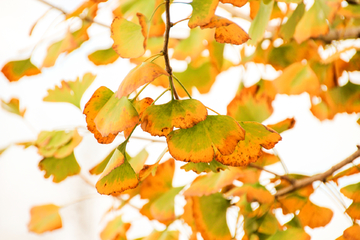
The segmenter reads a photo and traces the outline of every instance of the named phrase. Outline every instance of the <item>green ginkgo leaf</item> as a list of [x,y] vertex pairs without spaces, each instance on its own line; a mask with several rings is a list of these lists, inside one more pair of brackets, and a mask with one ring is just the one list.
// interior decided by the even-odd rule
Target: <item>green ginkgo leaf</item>
[[5,64],[1,71],[10,82],[17,81],[24,76],[30,76],[35,75],[41,73],[41,72],[36,66],[31,63],[30,57],[29,59],[7,62],[9,63]]
[[24,116],[26,109],[20,110],[20,106],[19,99],[15,98],[13,98],[8,102],[1,100],[1,107],[5,110],[11,113],[17,114],[18,115],[22,117],[24,117]]

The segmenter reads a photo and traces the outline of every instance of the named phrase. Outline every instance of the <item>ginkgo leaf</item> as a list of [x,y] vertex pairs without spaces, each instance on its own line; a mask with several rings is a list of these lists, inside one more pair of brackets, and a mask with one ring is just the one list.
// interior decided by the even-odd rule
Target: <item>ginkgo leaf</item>
[[250,38],[248,34],[239,26],[235,23],[225,18],[217,16],[213,16],[215,17],[212,17],[209,23],[201,26],[201,29],[208,28],[216,28],[215,33],[215,40],[220,43],[228,43],[238,45],[245,43]]
[[71,154],[75,148],[79,145],[82,140],[82,136],[80,136],[76,130],[67,132],[65,131],[43,131],[39,134],[37,139],[34,144],[38,149],[38,153],[44,157],[49,158],[47,157],[63,158]]
[[188,99],[186,100],[173,100],[165,104],[159,105],[153,105],[147,108],[144,112],[142,116],[142,120],[141,127],[144,131],[148,132],[154,136],[166,136],[172,131],[174,127],[183,129],[190,128],[202,121],[206,119],[207,115],[207,110],[205,106],[199,101],[194,99]]
[[309,200],[300,211],[298,215],[298,217],[303,226],[309,226],[310,228],[314,228],[326,226],[331,220],[333,215],[333,213],[330,209],[323,207],[318,206],[314,204]]
[[202,26],[210,22],[211,18],[214,16],[216,8],[219,2],[219,0],[194,0],[190,3],[193,9],[193,10],[192,14],[188,23],[188,25],[191,29],[196,27],[198,26]]
[[248,43],[251,44],[256,45],[262,38],[270,18],[274,3],[274,0],[268,1],[264,0],[260,0],[260,6],[255,18],[252,22],[249,31],[249,35],[251,39]]
[[224,3],[229,3],[237,7],[241,7],[245,5],[248,1],[249,0],[220,0],[220,2],[226,4]]
[[156,64],[151,62],[145,62],[131,70],[121,83],[116,94],[116,97],[120,99],[121,97],[126,96],[134,91],[141,86],[145,84],[153,81],[158,77],[162,75],[170,76],[169,75],[163,68],[162,68]]
[[135,157],[131,158],[130,158],[129,162],[130,164],[134,170],[136,174],[139,174],[141,170],[142,170],[147,159],[149,155],[145,148],[139,152]]
[[157,170],[155,175],[150,175],[144,180],[140,186],[140,195],[142,199],[148,199],[152,200],[157,198],[171,189],[172,189],[172,182],[174,174],[175,168],[175,161],[172,159],[170,159],[165,162],[159,165],[158,164]]
[[111,33],[112,31],[111,37],[114,41],[113,48],[122,58],[134,58],[142,56],[145,52],[146,46],[146,37],[147,39],[146,28],[147,30],[146,22],[143,15],[139,13],[137,16],[139,20],[140,25],[129,21],[124,18],[116,17],[113,21],[111,25]]
[[191,170],[199,174],[203,172],[210,173],[208,172],[213,172],[215,173],[223,171],[230,168],[226,167],[228,166],[222,164],[215,160],[212,161],[208,163],[204,163],[202,162],[196,163],[190,162],[182,166],[181,169],[184,169],[185,171],[189,171]]
[[346,213],[352,218],[358,220],[360,219],[360,203],[355,201],[346,209]]
[[267,125],[267,127],[272,129],[276,131],[276,132],[280,134],[281,133],[285,131],[293,128],[296,122],[294,118],[288,118],[275,124],[271,124]]
[[42,159],[39,163],[39,166],[40,170],[44,170],[46,172],[44,176],[45,178],[49,178],[52,174],[53,176],[53,182],[58,183],[64,180],[69,176],[71,176],[79,174],[81,169],[79,165],[76,160],[74,153],[72,152],[71,154],[63,158],[59,158],[51,157]]
[[166,230],[162,232],[154,231],[150,234],[144,238],[141,239],[143,240],[178,240],[179,236],[179,232],[177,231],[170,231]]
[[[193,197],[193,212],[195,220],[196,226],[204,239],[212,240],[216,240],[220,239],[225,240],[230,240],[232,239],[226,220],[226,210],[230,205],[230,201],[226,199],[219,193],[217,193],[207,196],[197,197]],[[211,209],[208,207],[211,206]]]
[[74,105],[80,109],[80,102],[82,97],[84,93],[87,89],[92,83],[96,77],[97,76],[90,74],[92,73],[85,73],[81,81],[78,77],[76,81],[62,81],[61,83],[61,87],[56,86],[54,90],[48,89],[48,95],[42,100],[49,102],[66,102],[70,103]]
[[296,8],[289,18],[288,17],[288,21],[285,24],[281,25],[279,34],[285,39],[283,40],[289,40],[293,37],[296,27],[296,26],[300,20],[303,16],[305,12],[305,4],[301,2]]
[[232,184],[235,179],[242,175],[241,171],[240,171],[236,168],[230,168],[229,170],[225,170],[218,173],[211,172],[205,175],[198,176],[193,182],[189,188],[185,191],[183,195],[186,196],[206,196],[217,192],[224,187]]
[[109,161],[114,153],[116,149],[113,150],[99,163],[91,169],[89,170],[90,174],[97,175],[101,174],[104,170]]
[[355,183],[357,184],[352,184],[342,188],[340,191],[343,194],[347,197],[355,201],[356,202],[360,202],[360,183]]
[[25,76],[30,76],[35,75],[41,73],[41,72],[36,66],[32,64],[30,58],[28,59],[16,61],[11,61],[5,64],[1,71],[10,82],[17,81],[21,78]]
[[1,107],[5,110],[11,113],[17,114],[18,115],[22,117],[24,117],[24,116],[26,109],[20,110],[20,106],[19,99],[15,98],[11,98],[9,102],[7,102],[3,100],[1,100]]
[[294,213],[299,210],[303,208],[303,206],[307,203],[308,199],[308,197],[305,197],[300,195],[296,192],[295,192],[279,197],[277,200],[281,208],[284,215],[287,214]]
[[353,165],[353,166],[336,174],[336,175],[329,177],[328,180],[331,180],[335,182],[336,183],[338,183],[338,179],[345,176],[350,176],[356,174],[360,172],[360,165]]
[[258,202],[264,204],[270,204],[274,202],[274,196],[263,186],[258,183],[254,184],[244,184],[243,186],[234,188],[229,191],[224,195],[228,197],[233,196],[241,196],[246,194],[247,201],[250,202]]
[[117,239],[121,240],[122,239],[126,239],[126,233],[130,227],[132,225],[129,223],[125,223],[122,221],[122,217],[123,216],[119,215],[112,220],[108,222],[106,226],[100,234],[100,236],[101,240],[113,240]]
[[261,147],[268,149],[273,148],[282,138],[278,133],[271,129],[259,123],[255,122],[240,122],[241,127],[246,131],[245,137],[245,141],[239,141],[233,153],[229,155],[223,155],[217,152],[216,159],[221,163],[225,165],[236,166],[244,166],[256,161],[262,155]]
[[113,155],[109,161],[106,167],[100,176],[99,180],[97,181],[96,186],[97,191],[101,194],[105,194],[107,195],[120,193],[128,189],[133,189],[138,185],[139,181],[137,176],[135,172],[125,157],[123,153],[116,149]]
[[316,75],[313,71],[308,64],[304,64],[297,62],[287,67],[284,71],[278,78],[273,81],[273,83],[278,93],[282,94],[295,95],[300,94],[307,91],[310,95],[318,95],[320,91],[320,84]]
[[[181,216],[181,217],[184,221],[186,223],[191,227],[193,234],[194,235],[195,235],[197,231],[196,224],[194,219],[193,210],[193,202],[192,197],[185,197],[186,203],[184,207],[184,212]],[[192,239],[191,237],[190,239]],[[195,239],[197,239],[196,237]]]
[[202,30],[198,28],[195,28],[190,30],[190,32],[189,36],[185,39],[181,40],[174,48],[174,53],[172,57],[178,60],[184,60],[188,57],[189,57],[193,60],[197,58],[205,48],[205,45],[201,43],[203,40],[208,38],[208,32]]
[[262,151],[260,158],[257,160],[256,165],[259,166],[266,166],[274,164],[281,161],[280,160],[279,157],[269,153]]
[[286,240],[290,239],[295,240],[309,240],[311,239],[309,235],[301,228],[289,228],[283,231],[278,231],[267,240]]
[[53,204],[46,204],[48,205],[43,205],[32,207],[30,211],[31,218],[29,223],[28,224],[28,230],[32,232],[40,234],[46,232],[46,231],[50,231],[61,228],[62,226],[62,221],[59,212],[60,207]]
[[329,16],[331,9],[324,0],[315,0],[311,8],[307,11],[306,11],[301,19],[298,23],[295,29],[294,38],[298,43],[300,43],[306,40],[311,37],[317,37],[321,35],[325,35],[329,30],[328,21],[327,19]]
[[179,129],[174,131],[167,135],[167,141],[170,154],[176,159],[187,162],[211,162],[215,156],[215,149],[224,155],[228,155],[232,153],[239,141],[244,139],[245,135],[245,132],[238,123],[228,116],[208,116],[205,120],[200,122],[191,128],[185,129]]
[[261,122],[268,118],[272,114],[273,110],[272,103],[275,97],[275,90],[270,81],[261,80],[256,84],[247,88],[243,88],[238,92],[234,98],[227,107],[227,114],[232,117],[239,121],[252,121]]
[[271,235],[275,234],[280,228],[280,225],[276,217],[270,212],[266,213],[261,219],[261,222],[258,227],[257,232],[262,234]]
[[354,225],[348,228],[344,231],[343,236],[345,239],[346,240],[357,240],[359,238],[360,234],[360,226],[355,224]]
[[153,202],[150,207],[150,211],[153,217],[160,222],[165,223],[175,220],[175,211],[174,206],[175,204],[174,199],[177,194],[184,188],[182,187],[176,187],[178,188],[173,188],[164,193]]
[[113,48],[108,48],[110,49],[99,50],[92,53],[88,56],[89,60],[98,66],[101,65],[105,65],[110,64],[116,61],[119,57],[119,56],[115,51]]

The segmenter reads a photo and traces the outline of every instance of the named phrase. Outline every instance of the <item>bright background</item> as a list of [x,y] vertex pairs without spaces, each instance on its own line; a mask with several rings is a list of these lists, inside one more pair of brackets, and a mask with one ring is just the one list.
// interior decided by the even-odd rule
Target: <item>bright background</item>
[[[11,146],[0,158],[0,239],[24,239],[34,240],[41,239],[99,239],[99,235],[108,220],[119,213],[111,213],[104,218],[104,214],[113,203],[112,197],[98,195],[95,188],[89,186],[78,176],[70,177],[58,184],[54,184],[51,179],[44,179],[37,165],[41,158],[33,147],[25,150],[18,146]],[[20,98],[21,108],[27,107],[25,121],[19,117],[0,109],[0,149],[12,143],[34,140],[40,130],[69,129],[80,126],[86,127],[84,115],[76,107],[66,103],[53,103],[43,102],[42,98],[47,95],[47,89],[52,89],[63,80],[74,80],[88,71],[98,76],[83,97],[82,108],[95,90],[101,86],[106,86],[115,91],[124,77],[134,66],[129,64],[127,60],[119,59],[112,65],[96,67],[87,59],[87,55],[96,50],[106,48],[113,44],[109,40],[109,29],[93,25],[89,30],[89,35],[94,37],[79,49],[67,56],[61,55],[54,67],[42,70],[42,75],[23,78],[19,81],[10,84],[4,76],[0,73],[0,98],[8,102],[13,97]],[[353,153],[360,142],[360,126],[355,123],[359,115],[338,114],[333,120],[321,122],[310,113],[310,101],[307,94],[295,96],[278,95],[273,103],[274,114],[263,123],[268,124],[275,123],[289,117],[295,117],[296,123],[295,128],[282,134],[283,140],[276,145],[276,149],[290,172],[310,175],[326,171],[330,167]],[[57,10],[50,10],[36,27],[31,37],[29,35],[30,30],[37,19],[48,11],[49,7],[35,0],[0,0],[0,67],[9,61],[28,58],[35,45],[42,40],[59,40],[66,27],[60,23],[63,18]],[[241,80],[248,86],[255,82],[263,75],[268,79],[276,77],[277,72],[269,70],[265,72],[254,65],[251,72],[245,74],[241,67],[233,68],[219,75],[209,94],[200,95],[194,88],[193,97],[222,114],[226,114],[226,107],[235,94]],[[311,197],[312,201],[318,205],[330,208],[334,211],[333,219],[325,228],[305,229],[315,240],[334,239],[353,223],[343,214],[344,208],[320,182],[315,182],[314,187],[318,189]],[[75,151],[83,175],[95,184],[97,177],[88,175],[88,170],[105,157],[112,148],[123,141],[123,137],[118,137],[112,145],[98,145],[92,134],[81,128],[80,132],[85,138]],[[46,204],[69,205],[59,211],[63,221],[63,229],[39,235],[28,232],[27,225],[30,219],[29,211],[32,206]],[[124,220],[137,220],[129,232],[129,238],[141,237],[149,233],[152,226],[160,230],[162,226],[147,221],[128,208]],[[150,155],[148,164],[155,161],[166,145],[142,140],[131,140],[127,150],[133,156],[145,146]],[[174,186],[180,186],[192,181],[196,175],[177,168]],[[48,45],[39,43],[34,52],[31,62],[40,67],[45,56]],[[68,12],[76,8],[82,1],[68,0],[56,1],[48,1]],[[110,26],[112,20],[107,13],[115,6],[113,1],[109,1],[96,20]],[[172,13],[173,19],[179,18],[191,12],[191,7],[179,3]],[[149,86],[141,95],[156,98],[164,89]],[[227,57],[235,61],[239,59],[238,51],[232,46],[227,46]],[[339,180],[340,187],[359,180],[359,175]],[[177,25],[179,36],[188,34],[185,23]],[[280,174],[285,173],[279,163],[268,168]],[[181,198],[176,200],[178,213],[184,203]],[[134,135],[150,137],[150,134],[135,131]],[[289,220],[291,216],[284,216],[279,219],[284,223]],[[249,28],[249,22],[241,21],[245,30]],[[271,175],[264,174],[262,178],[265,183]],[[181,63],[174,62],[174,67],[181,69]],[[140,206],[144,201],[137,200],[133,203]],[[169,96],[165,95],[160,101],[166,102]],[[277,216],[282,216],[281,211],[276,211]],[[345,199],[347,206],[352,202]],[[72,27],[77,27],[75,21]],[[168,154],[163,158],[168,160]],[[183,164],[177,162],[178,167]],[[81,199],[87,199],[77,203]]]

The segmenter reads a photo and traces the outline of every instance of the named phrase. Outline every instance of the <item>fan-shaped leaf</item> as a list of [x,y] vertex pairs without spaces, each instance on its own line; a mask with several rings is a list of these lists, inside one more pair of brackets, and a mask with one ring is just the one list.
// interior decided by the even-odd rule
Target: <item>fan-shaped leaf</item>
[[244,184],[243,186],[234,188],[229,191],[224,195],[228,197],[233,196],[241,196],[246,194],[247,201],[250,202],[258,202],[264,204],[270,204],[274,202],[274,196],[263,186],[258,183],[254,184]]
[[31,218],[29,223],[28,226],[29,231],[34,232],[39,234],[43,233],[47,231],[51,231],[62,227],[62,221],[59,212],[60,207],[53,204],[47,204],[49,205],[44,205],[32,207],[30,211]]
[[309,240],[311,239],[309,235],[301,228],[290,228],[283,231],[278,231],[267,240],[285,240],[289,239],[296,240]]
[[200,122],[192,128],[176,130],[167,135],[167,141],[170,153],[175,159],[188,162],[210,162],[214,159],[216,150],[225,155],[231,154],[239,141],[244,139],[245,132],[230,116],[208,116],[204,121]]
[[191,29],[196,27],[198,26],[202,26],[210,22],[211,19],[214,15],[217,6],[219,2],[219,0],[193,0],[191,4],[191,5],[193,9],[192,15],[190,18],[188,25]]
[[1,107],[5,110],[11,113],[17,114],[18,115],[22,117],[24,117],[24,116],[26,109],[20,110],[19,101],[20,100],[16,98],[12,98],[9,102],[5,102],[4,100],[1,100]]
[[80,102],[82,97],[84,93],[94,80],[96,76],[91,74],[92,73],[86,73],[83,77],[81,81],[78,77],[76,81],[62,81],[61,83],[61,87],[56,86],[54,90],[48,89],[48,95],[42,100],[49,102],[66,102],[70,103],[74,105],[80,109]]
[[28,59],[16,61],[12,61],[5,64],[1,71],[10,82],[17,81],[24,76],[30,76],[35,75],[41,73],[41,72],[37,67],[32,64],[30,58]]
[[160,105],[152,105],[146,109],[142,116],[142,122],[141,126],[143,130],[149,133],[154,136],[167,136],[173,129],[175,127],[184,129],[192,127],[201,121],[205,120],[207,115],[207,111],[204,105],[200,101],[192,99],[186,100],[173,100],[168,103]]
[[122,217],[121,215],[114,218],[114,219],[108,222],[106,226],[100,234],[100,236],[101,240],[111,240],[120,239],[118,240],[126,239],[126,233],[130,227],[132,225],[129,223],[125,223],[122,221]]
[[181,169],[184,169],[185,171],[189,171],[191,170],[199,174],[203,172],[209,173],[211,171],[216,173],[230,168],[222,164],[215,160],[214,160],[209,163],[205,163],[201,162],[197,163],[190,162],[182,166]]
[[345,187],[340,190],[345,196],[355,201],[356,202],[360,202],[360,183],[355,183],[357,184],[352,184]]
[[274,130],[279,134],[285,131],[293,128],[295,124],[295,119],[293,118],[288,118],[275,124],[271,124],[266,126],[269,128]]
[[114,153],[116,149],[113,150],[99,163],[91,169],[89,170],[90,174],[97,175],[101,174],[104,170],[108,163]]
[[333,213],[330,209],[323,207],[318,206],[314,204],[309,200],[305,205],[300,211],[298,215],[298,217],[303,226],[309,226],[310,228],[314,228],[326,226],[331,220],[333,215]]
[[354,201],[346,210],[346,211],[351,218],[358,220],[360,219],[360,203]]
[[104,65],[112,63],[116,61],[119,57],[119,56],[115,51],[113,48],[108,48],[110,49],[99,50],[92,53],[88,56],[89,60],[98,66],[100,65]]
[[249,33],[251,40],[247,43],[251,44],[256,45],[262,38],[270,18],[274,4],[274,0],[268,1],[264,0],[260,0],[260,6],[255,18],[251,24],[249,31]]

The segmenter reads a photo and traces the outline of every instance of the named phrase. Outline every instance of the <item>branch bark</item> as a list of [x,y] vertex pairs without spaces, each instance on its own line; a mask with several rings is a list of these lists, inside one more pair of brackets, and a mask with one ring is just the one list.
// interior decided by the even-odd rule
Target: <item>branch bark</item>
[[164,42],[163,51],[166,69],[166,70],[169,74],[169,82],[173,95],[177,101],[179,98],[179,97],[176,91],[173,80],[172,73],[172,69],[170,65],[170,62],[168,53],[168,49],[169,37],[170,29],[172,26],[172,24],[170,20],[170,0],[166,0],[165,3],[166,25],[166,27],[164,37]]
[[279,190],[274,196],[277,197],[287,194],[301,188],[311,184],[315,181],[321,181],[325,182],[327,177],[331,175],[337,170],[350,163],[360,156],[360,145],[358,145],[358,150],[353,153],[353,154],[324,172],[319,174],[317,174],[311,177],[298,180],[295,181],[292,185]]

